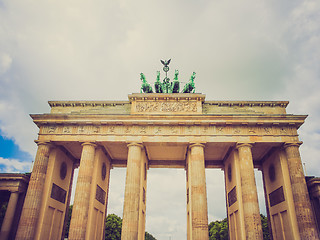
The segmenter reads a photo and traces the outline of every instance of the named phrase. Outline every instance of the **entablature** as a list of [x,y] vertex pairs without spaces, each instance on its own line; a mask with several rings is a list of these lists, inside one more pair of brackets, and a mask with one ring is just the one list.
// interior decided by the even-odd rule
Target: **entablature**
[[307,116],[308,115],[240,115],[242,114],[234,115],[196,115],[198,116],[190,115],[167,115],[163,116],[153,115],[147,117],[139,115],[115,115],[89,114],[85,115],[79,114],[80,115],[72,114],[74,115],[62,114],[32,114],[31,117],[39,128],[43,125],[121,125],[172,125],[182,125],[191,126],[204,125],[208,126],[213,125],[240,125],[244,126],[263,125],[277,125],[281,126],[290,125],[298,129],[304,122]]

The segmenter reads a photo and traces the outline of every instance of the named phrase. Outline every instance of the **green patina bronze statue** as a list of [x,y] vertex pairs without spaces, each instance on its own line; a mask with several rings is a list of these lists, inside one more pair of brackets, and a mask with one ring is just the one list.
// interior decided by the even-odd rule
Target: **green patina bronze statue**
[[141,92],[148,93],[153,93],[151,85],[147,82],[144,74],[142,73],[140,73],[141,78],[140,76],[140,78],[142,82],[142,84],[140,92],[143,93]]
[[196,73],[194,71],[190,78],[189,82],[185,85],[183,90],[182,93],[193,93],[195,92],[195,88],[194,81]]
[[[175,69],[175,73],[174,77],[173,82],[170,82],[170,78],[167,76],[168,70],[169,72],[169,66],[171,59],[165,61],[164,60],[160,60],[163,65],[163,70],[166,74],[166,75],[162,82],[160,80],[160,71],[157,71],[157,76],[156,81],[154,84],[155,92],[158,93],[179,93],[180,89],[180,83],[178,79],[179,71]],[[194,71],[189,81],[184,87],[182,93],[194,93],[195,91],[195,86],[194,81],[196,73]],[[151,86],[146,80],[145,76],[142,72],[140,78],[142,82],[141,91],[139,92],[149,93],[153,93],[152,87]]]
[[161,82],[160,81],[160,71],[157,71],[157,77],[156,81],[154,85],[155,85],[155,92],[158,93],[163,93],[163,86]]
[[175,76],[173,82],[171,84],[171,93],[179,93],[180,87],[180,82],[178,80],[179,71],[177,70],[175,70]]

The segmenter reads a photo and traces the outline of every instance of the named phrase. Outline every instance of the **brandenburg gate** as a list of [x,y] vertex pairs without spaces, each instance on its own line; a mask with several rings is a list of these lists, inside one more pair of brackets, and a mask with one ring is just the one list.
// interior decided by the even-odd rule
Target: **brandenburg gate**
[[37,114],[31,115],[35,124],[39,127],[38,149],[17,233],[16,239],[61,239],[65,228],[66,215],[69,204],[74,168],[79,168],[69,235],[69,239],[103,239],[108,197],[110,171],[116,167],[126,167],[126,179],[123,214],[122,239],[129,240],[144,239],[146,212],[147,173],[149,168],[183,168],[186,172],[186,202],[181,204],[186,204],[187,228],[187,239],[200,240],[208,239],[208,222],[205,168],[219,168],[224,170],[227,212],[230,239],[262,239],[262,230],[254,171],[254,167],[262,171],[268,217],[273,239],[319,239],[309,198],[299,152],[300,143],[297,132],[307,116],[286,114],[287,101],[205,101],[205,95],[194,93],[137,93],[128,95],[129,101],[50,101],[51,112],[46,114]]

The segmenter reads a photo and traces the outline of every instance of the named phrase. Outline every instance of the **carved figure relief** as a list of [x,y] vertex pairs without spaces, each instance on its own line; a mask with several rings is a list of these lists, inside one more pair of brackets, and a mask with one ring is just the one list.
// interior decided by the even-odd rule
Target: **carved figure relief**
[[63,133],[71,133],[71,127],[69,126],[65,126],[63,129]]
[[263,128],[265,133],[270,134],[271,132],[271,127],[265,127]]
[[280,129],[280,133],[283,134],[287,134],[287,129],[285,127],[281,127]]
[[170,129],[170,133],[175,134],[179,133],[178,132],[178,131],[177,127],[171,126]]
[[237,126],[234,130],[234,134],[240,134],[241,133],[241,129],[238,127]]
[[161,127],[156,127],[155,135],[156,134],[157,135],[161,134],[162,130]]
[[95,133],[99,133],[100,132],[100,128],[101,127],[98,126],[94,127],[93,133],[94,132]]
[[289,128],[281,126],[277,126],[272,128],[273,127],[265,126],[261,127],[255,126],[244,126],[222,125],[214,126],[210,127],[206,125],[204,126],[185,125],[181,126],[173,125],[169,126],[145,125],[104,125],[100,126],[94,125],[81,125],[77,127],[72,125],[59,126],[61,127],[53,126],[44,126],[42,134],[90,134],[98,134],[125,135],[132,134],[137,135],[141,134],[146,135],[205,135],[245,135],[243,136],[252,135],[263,135],[275,133],[273,134],[278,135],[291,135],[296,133],[291,133]]
[[197,112],[197,106],[196,102],[137,102],[136,107],[136,111],[139,112]]
[[111,133],[115,133],[115,126],[110,126],[109,129],[109,131],[107,132]]
[[131,133],[131,127],[127,126],[126,127],[124,132],[128,134],[129,133]]
[[207,134],[209,127],[208,126],[204,126],[202,129],[202,134]]
[[220,126],[221,127],[217,127],[217,132],[219,133],[223,133],[224,127]]
[[54,133],[55,132],[57,127],[55,126],[50,126],[48,132],[49,133]]
[[186,134],[192,134],[194,129],[193,126],[188,126],[186,130]]
[[85,129],[84,126],[79,126],[78,129],[78,133],[84,133]]
[[145,134],[147,131],[146,130],[146,126],[142,126],[144,127],[141,127],[140,132],[141,134]]

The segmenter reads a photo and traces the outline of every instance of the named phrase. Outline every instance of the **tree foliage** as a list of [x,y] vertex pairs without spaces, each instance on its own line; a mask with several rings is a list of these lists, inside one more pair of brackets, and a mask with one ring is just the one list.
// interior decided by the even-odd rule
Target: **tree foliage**
[[156,238],[154,236],[147,232],[145,232],[145,240],[156,240]]
[[68,211],[67,219],[66,224],[65,234],[65,238],[68,238],[70,224],[71,218],[72,213],[73,205],[70,205]]
[[268,224],[268,218],[265,216],[261,214],[260,213],[262,226],[263,234],[263,240],[267,240],[271,239],[270,236],[270,234]]
[[[228,223],[227,218],[226,218],[221,221],[218,220],[210,223],[209,226],[209,239],[212,240],[227,240],[229,239],[228,230]],[[268,240],[270,239],[270,235],[268,225],[268,219],[264,215],[260,214],[261,218],[262,228],[263,234],[263,238],[264,240]]]
[[122,219],[120,217],[115,214],[109,214],[106,219],[105,230],[105,240],[120,240],[121,238],[122,223]]
[[[105,226],[105,240],[121,240],[122,220],[120,217],[115,214],[110,214],[106,217]],[[72,204],[69,208],[66,225],[65,236],[65,238],[68,238],[69,229],[70,225],[71,218],[73,206]],[[150,233],[146,232],[145,233],[145,240],[157,240]]]
[[215,221],[210,223],[209,226],[209,239],[212,240],[228,240],[228,223],[227,218],[226,218],[221,221]]

